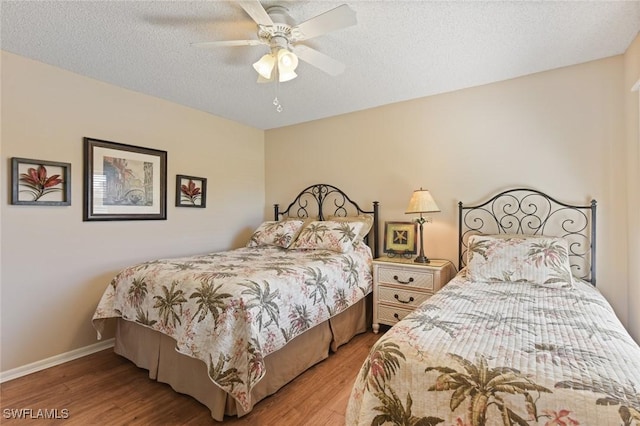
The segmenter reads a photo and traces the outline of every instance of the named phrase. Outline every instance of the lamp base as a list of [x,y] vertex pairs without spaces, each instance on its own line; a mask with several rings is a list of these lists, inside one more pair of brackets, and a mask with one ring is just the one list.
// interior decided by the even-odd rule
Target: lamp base
[[426,256],[422,255],[423,256],[419,256],[414,259],[414,263],[426,263],[426,264],[430,263],[430,261]]

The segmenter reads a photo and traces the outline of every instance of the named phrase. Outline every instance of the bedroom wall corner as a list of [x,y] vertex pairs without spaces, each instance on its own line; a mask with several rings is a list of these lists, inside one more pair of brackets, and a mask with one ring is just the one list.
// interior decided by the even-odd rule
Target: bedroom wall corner
[[[160,257],[174,257],[234,248],[244,244],[252,231],[264,219],[264,131],[163,100],[124,89],[3,51],[1,55],[1,183],[1,297],[0,301],[1,373],[95,344],[96,333],[91,324],[92,315],[106,287],[117,271],[130,264]],[[167,220],[136,221],[83,222],[83,140],[84,136],[167,151]],[[71,163],[71,206],[54,207],[10,205],[10,165],[12,156]],[[176,174],[207,177],[207,207],[203,209],[175,207]]]
[[625,53],[624,57],[625,77],[624,81],[625,101],[625,120],[626,142],[627,174],[628,217],[627,218],[629,230],[628,235],[628,275],[629,279],[628,294],[628,310],[629,314],[628,329],[635,341],[640,344],[640,34],[638,34]]

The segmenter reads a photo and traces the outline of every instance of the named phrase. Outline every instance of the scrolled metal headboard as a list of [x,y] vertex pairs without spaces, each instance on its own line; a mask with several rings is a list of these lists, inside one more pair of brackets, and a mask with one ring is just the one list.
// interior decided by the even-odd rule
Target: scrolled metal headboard
[[592,200],[590,205],[572,205],[558,201],[544,193],[533,189],[517,188],[504,191],[477,205],[466,206],[459,202],[459,267],[463,268],[466,264],[468,236],[476,234],[513,234],[553,236],[566,238],[569,243],[569,255],[572,272],[575,276],[596,285],[596,201]]
[[379,205],[379,201],[373,201],[373,209],[370,211],[363,209],[340,189],[334,186],[326,184],[314,184],[301,191],[285,210],[280,211],[279,204],[274,204],[274,216],[275,220],[280,220],[283,216],[305,218],[317,216],[320,221],[330,216],[340,216],[344,217],[361,214],[373,214],[373,224],[366,241],[372,248],[374,258],[379,257],[378,215]]

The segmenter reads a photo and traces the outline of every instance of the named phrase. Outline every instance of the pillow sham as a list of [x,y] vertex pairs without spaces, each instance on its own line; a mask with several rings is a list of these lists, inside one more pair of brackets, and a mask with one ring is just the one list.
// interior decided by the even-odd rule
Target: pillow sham
[[358,235],[360,240],[364,240],[364,239],[371,229],[373,225],[373,215],[364,214],[363,215],[351,216],[329,216],[327,219],[331,221],[342,222],[362,222],[363,226],[360,231]]
[[298,237],[290,247],[292,249],[302,249],[329,250],[341,253],[346,253],[354,250],[354,244],[359,243],[359,234],[364,224],[360,222],[317,221],[313,221],[304,227],[300,232]]
[[523,281],[535,284],[562,287],[572,287],[572,277],[569,259],[568,242],[563,238],[540,236],[510,235],[473,235],[468,238],[467,271],[468,276],[472,281],[493,282],[510,282]]
[[295,235],[293,236],[292,241],[292,242],[296,240],[302,230],[308,226],[311,222],[319,220],[318,216],[300,217],[295,217],[291,216],[293,217],[286,217],[280,220],[289,221],[294,221],[298,220],[299,221],[303,221],[302,225]]
[[281,221],[267,221],[262,223],[254,232],[246,246],[248,247],[254,247],[270,245],[288,248],[294,240],[304,223],[304,220],[285,220]]

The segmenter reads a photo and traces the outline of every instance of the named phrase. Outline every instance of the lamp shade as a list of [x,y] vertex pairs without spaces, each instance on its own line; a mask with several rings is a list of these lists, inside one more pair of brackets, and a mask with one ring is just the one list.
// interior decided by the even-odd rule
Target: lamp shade
[[297,77],[297,74],[293,71],[283,71],[279,69],[279,82],[284,82],[289,81]]
[[414,191],[410,200],[407,208],[405,213],[408,214],[425,213],[436,212],[440,212],[439,208],[429,191],[422,188]]
[[279,77],[279,81],[284,82],[289,81],[297,77],[295,70],[298,65],[298,58],[294,53],[289,51],[285,49],[280,49],[277,54],[278,69]]
[[298,65],[298,58],[294,53],[289,51],[285,49],[280,49],[277,54],[279,68],[289,71],[292,71],[296,69]]
[[261,77],[268,80],[271,79],[272,74],[275,64],[275,58],[273,54],[265,54],[262,58],[253,64],[254,69],[256,70]]

